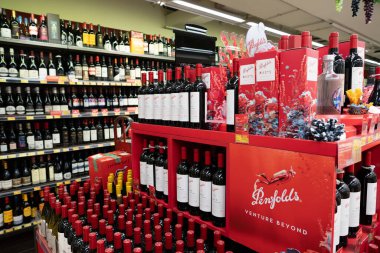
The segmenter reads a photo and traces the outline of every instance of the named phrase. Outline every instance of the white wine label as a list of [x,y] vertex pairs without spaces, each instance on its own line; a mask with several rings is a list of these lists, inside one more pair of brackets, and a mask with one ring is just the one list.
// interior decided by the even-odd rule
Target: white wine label
[[52,134],[53,144],[59,144],[60,142],[60,134],[58,133],[54,133]]
[[193,207],[199,207],[199,198],[200,200],[199,193],[200,178],[189,177],[189,205]]
[[188,203],[188,191],[189,187],[188,182],[188,175],[184,175],[180,174],[177,173],[177,194],[177,201],[183,203]]
[[160,107],[161,105],[161,94],[154,94],[153,97],[153,119],[160,120],[162,119],[162,108]]
[[55,166],[51,165],[48,167],[49,175],[49,181],[54,181],[55,179],[54,171],[54,167]]
[[318,59],[313,57],[307,57],[307,80],[310,81],[317,81],[318,75]]
[[377,183],[367,183],[367,187],[366,206],[366,215],[374,215],[376,212],[376,207],[377,189]]
[[39,177],[40,183],[43,183],[47,181],[46,172],[46,168],[44,167],[40,168],[39,169]]
[[199,113],[200,105],[199,107],[200,99],[199,92],[191,92],[190,95],[190,122],[195,123],[199,123],[200,121],[200,111]]
[[11,38],[11,29],[7,28],[1,28],[1,37],[10,38]]
[[65,179],[71,179],[71,175],[72,177],[71,172],[66,172],[66,174],[65,172],[63,176],[64,178]]
[[173,121],[179,121],[180,107],[179,94],[177,93],[172,93],[171,96],[171,107],[172,105],[171,114],[172,118],[170,119]]
[[51,68],[47,71],[49,71],[49,76],[56,76],[56,69]]
[[39,174],[39,170],[37,169],[32,169],[31,172],[32,176],[31,174],[32,178],[32,184],[38,184],[40,183]]
[[155,166],[155,186],[157,191],[162,192],[163,192],[163,171],[164,171],[163,167],[159,166]]
[[246,85],[255,84],[255,64],[248,64],[250,65],[246,65],[240,66],[240,85]]
[[13,224],[14,226],[19,225],[21,225],[23,222],[23,215],[19,215],[17,216],[13,216]]
[[144,95],[138,95],[138,118],[143,119],[145,118],[145,100]]
[[146,164],[146,174],[147,184],[148,188],[150,186],[155,186],[154,183],[154,166],[151,164]]
[[47,76],[47,69],[45,68],[39,68],[39,79],[41,80],[45,80]]
[[2,188],[5,190],[12,188],[12,181],[11,179],[9,180],[4,180],[0,181],[2,182]]
[[350,194],[349,221],[349,226],[351,227],[355,227],[359,226],[360,210],[360,198],[361,192],[351,192]]
[[53,140],[44,140],[44,143],[45,149],[52,149],[53,147]]
[[27,142],[29,151],[30,150],[35,149],[35,140],[34,136],[27,136]]
[[109,130],[110,139],[114,139],[114,130],[115,129],[111,128]]
[[226,123],[229,125],[234,125],[235,111],[235,90],[227,90],[227,94],[226,101],[227,104],[226,109],[227,107]]
[[36,79],[40,78],[39,77],[39,75],[38,70],[29,70],[28,74],[29,76],[29,78]]
[[363,90],[363,79],[364,81],[363,67],[352,67],[352,75],[351,88],[354,90],[358,88],[361,90]]
[[63,176],[61,171],[60,173],[55,173],[54,176],[54,180],[56,181],[63,180]]
[[334,246],[338,245],[339,244],[340,234],[336,232],[335,231],[340,231],[341,213],[341,205],[338,205],[337,207],[337,211],[334,216],[334,238],[333,237]]
[[43,150],[44,148],[44,144],[43,140],[37,140],[39,141],[35,141],[35,149],[38,150]]
[[19,74],[20,74],[20,78],[25,78],[25,79],[29,78],[29,74],[28,70],[24,69],[20,69]]
[[91,137],[90,130],[87,130],[83,131],[83,141],[85,142],[89,142],[91,141]]
[[170,94],[162,94],[162,118],[164,121],[168,121],[171,120],[171,103]]
[[340,236],[347,236],[349,231],[349,211],[350,199],[348,198],[346,199],[341,199],[341,213],[340,232]]
[[212,215],[216,217],[223,218],[225,217],[225,186],[223,185],[218,185],[212,184]]
[[7,144],[3,144],[1,145],[0,146],[0,151],[3,152],[7,152],[8,150]]
[[167,169],[163,169],[163,189],[164,195],[168,195],[168,171]]
[[4,223],[4,217],[2,212],[0,215],[0,227],[3,227]]
[[146,167],[146,162],[141,162],[140,160],[140,183],[143,185],[147,185],[147,177],[146,175],[147,173],[146,170],[147,172]]
[[97,131],[95,130],[90,130],[91,140],[92,142],[97,141]]
[[0,107],[0,115],[5,115],[6,114],[6,110],[5,107]]
[[211,204],[212,200],[211,197],[211,193],[212,183],[207,181],[202,181],[201,179],[200,184],[200,210],[206,212],[211,212]]
[[179,92],[180,110],[180,116],[179,120],[182,122],[188,122],[189,120],[189,96],[188,92],[181,92],[180,94]]
[[110,138],[109,129],[104,129],[104,136],[105,140],[111,139]]
[[144,96],[145,98],[145,118],[148,119],[153,119],[154,107],[153,102],[154,100],[153,95],[146,95]]

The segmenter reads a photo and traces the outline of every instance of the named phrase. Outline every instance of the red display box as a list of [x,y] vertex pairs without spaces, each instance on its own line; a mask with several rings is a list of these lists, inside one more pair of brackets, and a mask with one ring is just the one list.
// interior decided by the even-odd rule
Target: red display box
[[305,138],[306,130],[316,113],[318,68],[318,51],[308,48],[300,48],[280,52],[280,81],[279,112],[279,126],[280,136],[292,138]]

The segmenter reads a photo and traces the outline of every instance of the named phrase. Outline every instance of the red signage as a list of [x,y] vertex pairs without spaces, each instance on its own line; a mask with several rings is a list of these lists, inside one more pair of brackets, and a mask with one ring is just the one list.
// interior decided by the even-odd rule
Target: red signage
[[229,169],[227,173],[227,201],[228,205],[227,216],[229,227],[229,234],[231,238],[259,252],[287,252],[287,248],[295,250],[290,252],[332,252],[332,233],[335,196],[335,161],[333,157],[322,156],[236,144],[230,144],[230,152]]

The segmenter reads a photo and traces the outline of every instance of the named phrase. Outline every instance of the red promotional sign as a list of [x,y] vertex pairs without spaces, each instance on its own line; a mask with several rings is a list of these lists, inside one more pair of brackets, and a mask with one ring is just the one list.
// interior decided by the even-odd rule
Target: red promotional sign
[[299,252],[332,252],[332,233],[335,197],[335,162],[333,157],[322,156],[288,151],[257,147],[239,144],[231,144],[227,187],[227,198],[231,204],[228,210],[229,237],[259,252],[284,252],[288,249],[293,249]]

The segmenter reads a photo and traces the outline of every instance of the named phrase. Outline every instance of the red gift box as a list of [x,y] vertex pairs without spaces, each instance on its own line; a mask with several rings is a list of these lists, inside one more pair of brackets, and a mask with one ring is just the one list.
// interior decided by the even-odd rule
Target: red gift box
[[249,128],[250,134],[276,136],[278,135],[278,107],[279,85],[279,55],[277,51],[267,51],[269,52],[258,53],[252,58],[241,59],[239,62],[240,64],[239,102],[239,113],[243,113],[248,114]]
[[[93,185],[97,182],[101,181],[103,185],[103,189],[107,189],[107,180],[110,173],[116,174],[117,171],[125,171],[130,168],[132,168],[132,158],[131,154],[123,151],[114,151],[109,153],[101,154],[97,154],[89,157],[89,172],[91,185]],[[126,175],[126,173],[123,174]]]
[[280,136],[294,138],[304,138],[306,129],[316,112],[317,85],[318,73],[318,51],[308,48],[299,48],[281,52],[280,55],[280,87],[279,106],[280,110],[279,115],[279,126]]
[[225,131],[226,117],[226,106],[225,91],[225,87],[227,80],[226,68],[222,67],[207,67],[202,69],[202,81],[206,84],[207,88],[206,99],[206,110],[205,121],[208,126],[209,130]]

